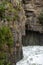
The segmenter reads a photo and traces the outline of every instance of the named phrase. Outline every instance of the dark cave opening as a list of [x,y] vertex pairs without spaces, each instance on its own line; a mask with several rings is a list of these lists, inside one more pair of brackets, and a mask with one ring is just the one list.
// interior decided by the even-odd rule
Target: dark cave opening
[[25,36],[22,36],[22,43],[24,46],[31,45],[41,45],[42,47],[43,43],[43,33],[41,33],[38,31],[29,30],[28,28],[28,24],[26,24],[25,27],[25,34],[26,32]]
[[30,3],[28,2],[32,0],[30,0],[23,0],[21,1],[25,4]]

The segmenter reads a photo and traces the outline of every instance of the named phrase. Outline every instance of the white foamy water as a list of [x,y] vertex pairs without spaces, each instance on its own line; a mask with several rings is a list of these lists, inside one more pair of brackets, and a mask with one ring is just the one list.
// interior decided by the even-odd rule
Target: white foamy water
[[16,63],[18,64],[15,65],[43,65],[43,46],[25,46],[27,47],[23,47],[23,59]]

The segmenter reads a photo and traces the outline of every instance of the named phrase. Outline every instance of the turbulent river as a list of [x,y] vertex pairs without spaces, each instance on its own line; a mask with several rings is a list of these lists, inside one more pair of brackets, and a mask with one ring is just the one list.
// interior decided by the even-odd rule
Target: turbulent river
[[43,46],[25,46],[27,47],[23,47],[23,59],[16,63],[18,64],[15,65],[43,65]]

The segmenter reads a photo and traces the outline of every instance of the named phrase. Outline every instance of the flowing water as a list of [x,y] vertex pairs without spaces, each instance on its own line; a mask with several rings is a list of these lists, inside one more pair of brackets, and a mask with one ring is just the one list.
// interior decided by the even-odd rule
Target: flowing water
[[18,64],[15,65],[43,65],[43,46],[25,46],[27,47],[23,47],[23,59],[16,63]]

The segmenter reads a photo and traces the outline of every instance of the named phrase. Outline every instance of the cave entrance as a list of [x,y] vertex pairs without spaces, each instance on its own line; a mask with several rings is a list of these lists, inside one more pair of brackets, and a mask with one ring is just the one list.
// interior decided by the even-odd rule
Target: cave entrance
[[25,36],[22,36],[22,43],[24,46],[31,45],[43,45],[43,33],[41,33],[37,31],[29,30],[28,28],[28,24],[26,24],[25,27],[25,34],[26,32]]

